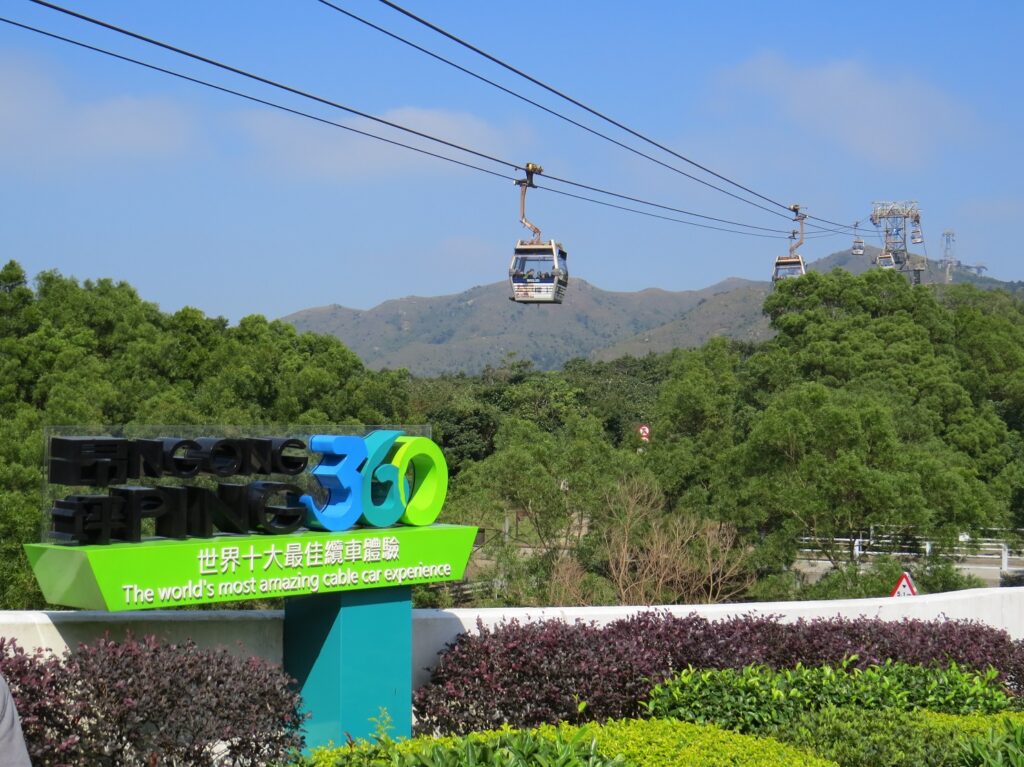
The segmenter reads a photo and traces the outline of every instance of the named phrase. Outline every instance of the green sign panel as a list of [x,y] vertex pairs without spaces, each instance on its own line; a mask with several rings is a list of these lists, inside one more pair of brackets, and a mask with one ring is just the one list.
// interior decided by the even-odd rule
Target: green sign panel
[[224,535],[212,537],[78,546],[28,544],[24,547],[47,602],[78,608],[115,611],[167,608],[221,602],[434,583],[462,580],[477,531],[476,527],[437,524],[423,527],[362,528],[339,533],[307,531],[281,535]]

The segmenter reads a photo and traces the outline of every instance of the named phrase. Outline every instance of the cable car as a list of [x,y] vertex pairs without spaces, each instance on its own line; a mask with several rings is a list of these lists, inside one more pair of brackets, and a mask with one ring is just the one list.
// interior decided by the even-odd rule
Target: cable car
[[894,258],[892,254],[888,252],[881,252],[876,259],[876,265],[882,269],[894,269],[896,266]]
[[773,274],[772,281],[776,282],[782,279],[803,276],[806,272],[805,265],[801,255],[794,254],[776,257]]
[[859,225],[859,221],[853,225],[854,233],[854,237],[851,249],[851,255],[856,256],[864,255],[864,241],[860,236],[858,232]]
[[511,292],[510,301],[527,304],[561,304],[567,291],[569,276],[567,265],[567,253],[562,245],[554,240],[540,241],[541,230],[526,218],[525,205],[527,187],[535,187],[532,176],[536,173],[543,173],[543,167],[529,162],[525,167],[527,178],[515,182],[520,186],[520,222],[534,233],[532,240],[518,240],[509,267],[509,277]]
[[[806,272],[803,258],[796,251],[804,242],[804,220],[807,214],[801,214],[799,205],[795,204],[789,207],[795,213],[795,220],[799,222],[800,228],[798,233],[795,229],[790,235],[790,239],[794,241],[789,248],[789,254],[777,257],[775,261],[772,278],[773,283],[783,279],[803,276]],[[796,239],[799,234],[799,240]]]
[[553,240],[540,243],[522,240],[517,242],[509,267],[509,276],[512,293],[511,300],[520,303],[562,303],[567,289],[569,276],[566,262],[567,254],[562,245]]
[[911,240],[912,244],[922,244],[924,241],[922,232],[920,228],[920,225],[915,223],[913,226],[911,234]]

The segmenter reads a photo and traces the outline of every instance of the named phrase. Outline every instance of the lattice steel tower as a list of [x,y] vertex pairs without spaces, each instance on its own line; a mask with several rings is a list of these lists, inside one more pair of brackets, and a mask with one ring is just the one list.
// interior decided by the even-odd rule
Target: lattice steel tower
[[956,233],[952,230],[946,230],[942,232],[943,246],[943,256],[940,263],[944,271],[946,283],[952,283],[952,270],[958,263],[955,254]]
[[903,202],[874,202],[870,220],[877,227],[883,230],[884,236],[883,251],[875,261],[881,265],[889,262],[902,271],[910,271],[913,275],[912,280],[913,284],[920,284],[922,272],[926,264],[925,259],[911,257],[908,251],[908,224],[910,228],[910,240],[912,244],[922,244],[923,240],[920,224],[921,214],[916,201]]

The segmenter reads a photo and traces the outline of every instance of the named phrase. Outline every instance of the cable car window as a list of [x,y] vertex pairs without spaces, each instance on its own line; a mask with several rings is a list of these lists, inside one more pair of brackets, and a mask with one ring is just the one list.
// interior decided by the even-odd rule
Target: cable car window
[[514,261],[512,279],[516,281],[552,280],[554,276],[551,256],[539,254],[527,256],[517,256]]

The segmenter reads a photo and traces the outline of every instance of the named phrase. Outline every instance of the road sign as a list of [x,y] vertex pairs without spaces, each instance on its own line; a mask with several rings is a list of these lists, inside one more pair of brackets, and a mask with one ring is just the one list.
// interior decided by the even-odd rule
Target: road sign
[[899,597],[916,596],[918,593],[910,575],[908,572],[903,572],[896,584],[890,595],[892,597]]

